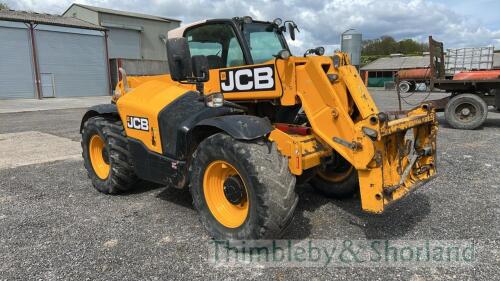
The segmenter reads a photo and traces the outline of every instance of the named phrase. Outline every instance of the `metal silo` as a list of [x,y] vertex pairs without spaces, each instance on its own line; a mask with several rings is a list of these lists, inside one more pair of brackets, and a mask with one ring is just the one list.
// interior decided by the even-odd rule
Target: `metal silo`
[[349,54],[351,60],[351,64],[355,66],[359,69],[361,56],[362,38],[362,34],[358,32],[353,29],[351,29],[342,33],[341,38],[341,50]]

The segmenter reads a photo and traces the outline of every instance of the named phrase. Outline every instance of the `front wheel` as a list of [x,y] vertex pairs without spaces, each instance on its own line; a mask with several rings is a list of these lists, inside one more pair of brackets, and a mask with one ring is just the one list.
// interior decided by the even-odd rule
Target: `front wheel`
[[343,198],[352,196],[359,188],[359,183],[357,171],[351,164],[340,155],[336,154],[333,157],[330,163],[320,168],[316,176],[311,179],[311,186],[327,197],[336,198]]
[[201,142],[194,154],[191,169],[190,190],[193,198],[193,202],[200,215],[200,220],[213,238],[218,239],[264,239],[279,238],[284,230],[291,220],[298,200],[295,190],[295,176],[291,174],[288,168],[288,160],[278,152],[275,146],[265,141],[238,141],[225,134],[220,133],[212,136]]

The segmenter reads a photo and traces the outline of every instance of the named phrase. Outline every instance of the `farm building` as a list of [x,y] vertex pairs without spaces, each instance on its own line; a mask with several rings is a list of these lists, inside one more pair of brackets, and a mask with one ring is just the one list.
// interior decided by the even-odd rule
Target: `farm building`
[[0,53],[2,57],[0,65],[0,99],[17,98],[68,97],[105,95],[109,94],[109,83],[106,53],[105,31],[102,27],[77,19],[53,15],[4,10],[0,10]]
[[163,74],[168,72],[166,45],[167,34],[169,30],[176,28],[180,26],[180,20],[150,15],[116,10],[74,3],[63,14],[62,16],[76,18],[102,27],[107,30],[111,83],[113,89],[121,77],[118,68],[123,67],[129,75],[152,75]]
[[63,14],[64,17],[73,17],[107,29],[108,33],[109,58],[114,59],[116,58],[167,61],[165,45],[168,31],[180,26],[179,20],[155,16],[109,9],[79,4],[74,3]]
[[168,31],[181,25],[179,20],[77,4],[72,4],[62,16],[18,11],[2,10],[0,15],[0,51],[2,58],[0,65],[0,99],[92,96],[109,95],[119,78],[118,67],[124,67],[131,75],[161,74],[168,71],[166,49],[165,45]]
[[400,54],[394,54],[387,57],[380,58],[364,66],[360,69],[366,85],[372,87],[383,87],[385,82],[390,81],[394,81],[394,77],[397,71],[404,69],[422,68],[426,68],[429,66],[430,58],[428,55],[420,56],[404,56]]

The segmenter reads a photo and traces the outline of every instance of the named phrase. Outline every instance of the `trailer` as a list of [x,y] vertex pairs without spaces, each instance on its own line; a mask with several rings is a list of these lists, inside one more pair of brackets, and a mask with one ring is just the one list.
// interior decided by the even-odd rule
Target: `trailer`
[[[494,60],[494,46],[488,47],[477,47],[446,49],[446,55],[444,58],[445,73],[444,75],[445,79],[450,79],[457,80],[462,74],[467,73],[472,74],[470,79],[477,79],[474,76],[486,74],[486,78],[493,68]],[[431,76],[431,69],[430,64],[425,67],[399,70],[396,75],[399,79],[397,86],[402,93],[412,92],[417,89],[417,84],[426,84],[428,87]]]
[[[445,91],[442,93],[450,93],[452,94],[441,99],[431,101],[437,111],[444,111],[446,120],[451,127],[458,129],[474,129],[482,125],[487,118],[488,110],[488,106],[492,106],[499,110],[500,108],[500,76],[496,70],[461,72],[451,74],[446,72],[443,43],[435,40],[429,35],[429,40],[430,62],[428,70],[420,72],[426,76],[417,78],[413,81],[420,81],[428,85],[429,91],[438,90]],[[399,105],[401,110],[401,90],[400,83],[409,79],[403,80],[398,76],[396,80]],[[480,64],[485,62],[479,61]]]

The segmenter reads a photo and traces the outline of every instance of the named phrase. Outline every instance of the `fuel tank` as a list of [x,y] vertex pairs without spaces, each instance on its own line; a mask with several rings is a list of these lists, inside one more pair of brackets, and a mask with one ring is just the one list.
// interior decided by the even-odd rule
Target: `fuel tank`
[[421,79],[425,80],[426,79],[430,79],[431,72],[430,68],[419,68],[417,69],[410,69],[402,70],[398,71],[399,78],[400,80],[415,79]]

